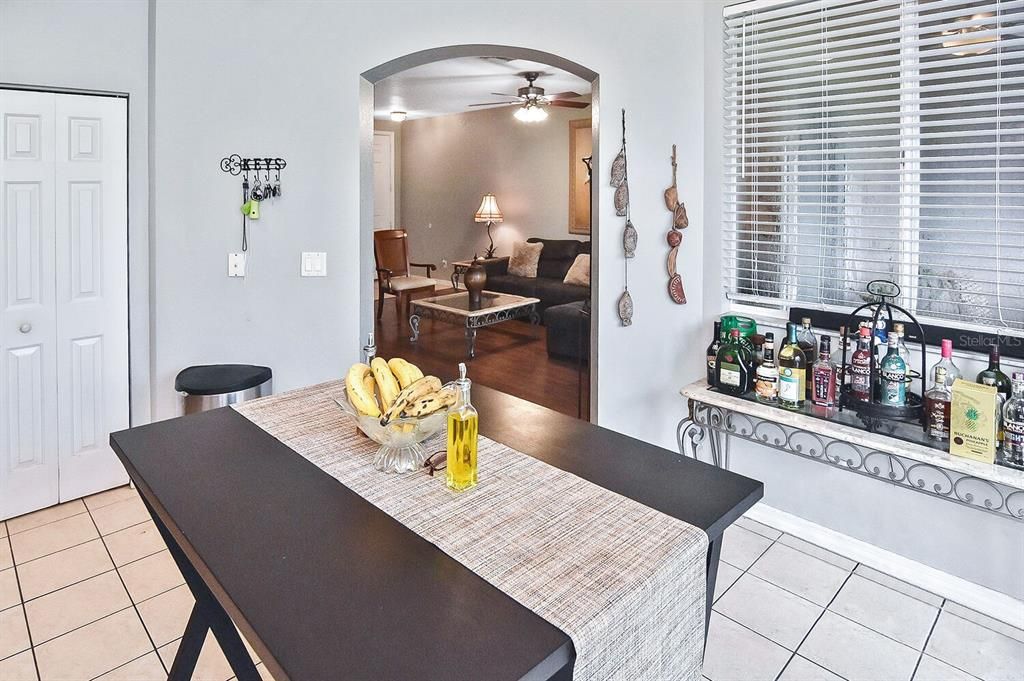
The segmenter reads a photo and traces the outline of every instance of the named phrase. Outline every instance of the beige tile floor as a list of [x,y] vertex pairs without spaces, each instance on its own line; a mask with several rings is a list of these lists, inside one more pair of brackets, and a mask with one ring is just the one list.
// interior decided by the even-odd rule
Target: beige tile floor
[[[818,680],[913,681],[1024,680],[1024,633],[928,592],[769,527],[744,518],[726,531],[704,666],[704,676],[712,681],[809,681]],[[166,678],[194,600],[134,490],[123,487],[0,523],[0,681],[143,681]],[[213,636],[208,635],[194,677],[198,681],[227,681],[233,675]],[[264,679],[272,679],[263,665],[256,665]]]
[[[92,679],[134,681],[165,680],[194,601],[136,492],[126,486],[0,522],[0,681],[87,681]],[[197,666],[195,681],[228,681],[233,675],[216,641],[209,634]],[[263,665],[256,665],[264,679],[272,679]]]

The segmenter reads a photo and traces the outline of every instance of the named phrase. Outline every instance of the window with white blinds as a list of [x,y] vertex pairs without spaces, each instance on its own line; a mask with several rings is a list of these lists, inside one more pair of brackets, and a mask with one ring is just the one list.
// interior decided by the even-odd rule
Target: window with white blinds
[[860,0],[811,0],[781,4],[761,1],[726,9],[724,22],[725,128],[724,282],[729,299],[760,304],[847,309],[868,299],[864,286],[873,278],[894,281],[903,289],[899,303],[921,318],[1017,335],[1024,333],[1024,0]]

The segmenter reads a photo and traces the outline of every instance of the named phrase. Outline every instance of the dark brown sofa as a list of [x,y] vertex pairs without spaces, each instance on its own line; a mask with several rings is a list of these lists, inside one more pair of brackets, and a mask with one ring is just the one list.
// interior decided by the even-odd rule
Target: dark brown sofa
[[498,261],[485,264],[487,272],[486,290],[537,298],[541,301],[538,306],[538,311],[542,312],[550,307],[587,299],[591,296],[589,287],[565,284],[563,279],[577,256],[582,253],[590,254],[591,243],[571,239],[561,240],[530,238],[527,242],[544,244],[539,260],[537,278],[526,278],[508,274],[508,257],[502,258]]

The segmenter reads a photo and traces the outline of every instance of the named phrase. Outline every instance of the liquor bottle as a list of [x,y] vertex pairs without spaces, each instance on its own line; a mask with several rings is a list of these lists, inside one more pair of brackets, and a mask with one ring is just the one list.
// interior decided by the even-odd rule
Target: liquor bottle
[[999,349],[997,344],[993,344],[989,350],[989,364],[988,368],[979,373],[975,382],[984,383],[984,377],[992,377],[997,390],[1007,398],[1011,395],[1011,383],[1009,377],[1000,370],[1000,356]]
[[707,371],[707,382],[712,386],[716,385],[715,378],[716,374],[715,367],[717,358],[717,354],[722,344],[721,331],[721,321],[715,320],[714,325],[713,338],[706,351]]
[[[801,326],[798,330],[798,344],[804,353],[807,364],[808,372],[816,361],[817,339],[811,328],[811,320],[808,316],[801,319]],[[812,381],[809,376],[806,383],[807,395],[807,399],[812,399],[814,390]]]
[[901,407],[906,405],[906,364],[899,354],[897,336],[891,333],[888,337],[888,350],[880,365],[879,392],[879,400],[881,404]]
[[897,335],[897,345],[899,354],[909,369],[910,366],[910,354],[905,342],[905,327],[903,323],[896,322],[893,326],[893,335]]
[[739,329],[733,328],[730,332],[729,339],[719,348],[716,358],[716,371],[715,384],[720,391],[728,394],[741,395],[749,391],[752,384],[752,377],[747,352],[743,346]]
[[471,382],[467,377],[465,363],[459,363],[459,378],[455,382],[456,392],[456,401],[447,418],[446,482],[447,487],[455,491],[461,491],[477,485],[478,417],[477,410],[472,406],[470,398]]
[[1024,467],[1024,372],[1015,372],[1013,376],[1011,397],[1003,407],[1003,418],[1004,440],[1001,461],[1017,467]]
[[774,337],[773,333],[766,333],[763,347],[763,358],[761,364],[757,367],[755,375],[755,393],[758,401],[775,404],[778,399],[779,370],[775,362],[774,343]]
[[1004,438],[1004,431],[1002,421],[1003,408],[1006,401],[1006,396],[999,392],[996,383],[996,378],[990,375],[982,378],[980,382],[984,385],[997,388],[995,416],[996,430],[996,450],[998,456],[1002,447]]
[[941,344],[941,359],[933,366],[932,370],[933,376],[937,369],[941,367],[946,370],[946,381],[947,387],[951,387],[953,383],[956,379],[961,378],[961,373],[959,369],[952,360],[952,341],[949,339],[942,339]]
[[869,401],[871,396],[871,379],[872,347],[871,328],[863,325],[859,330],[859,336],[856,348],[852,354],[849,371],[851,376],[851,393],[856,400]]
[[806,399],[807,364],[806,357],[798,344],[797,327],[795,323],[789,322],[787,326],[787,337],[779,353],[778,359],[779,381],[779,402],[781,406],[788,408],[798,408],[802,407]]
[[837,379],[836,368],[831,359],[830,337],[824,334],[820,342],[820,350],[812,367],[812,400],[815,405],[826,407],[833,407],[836,403],[836,391]]
[[926,422],[926,428],[928,436],[935,440],[945,441],[949,439],[950,427],[950,414],[952,395],[947,380],[945,367],[937,366],[934,373],[935,381],[931,388],[924,394],[924,403]]
[[872,354],[876,368],[880,367],[881,360],[887,351],[888,339],[888,335],[887,326],[885,320],[879,318],[875,323],[872,333]]
[[753,348],[753,354],[751,360],[751,367],[756,370],[756,367],[760,366],[763,360],[764,346],[766,335],[756,334],[752,334],[749,339]]

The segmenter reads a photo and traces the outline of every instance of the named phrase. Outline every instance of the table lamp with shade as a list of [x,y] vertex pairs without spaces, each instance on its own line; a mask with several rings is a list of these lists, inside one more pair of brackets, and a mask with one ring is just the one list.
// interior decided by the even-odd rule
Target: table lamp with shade
[[482,201],[478,210],[475,214],[475,221],[479,223],[487,222],[487,232],[490,244],[485,256],[487,258],[493,258],[495,249],[491,235],[491,227],[493,223],[499,223],[503,221],[503,215],[497,204],[495,195],[491,193],[487,193],[483,197]]

